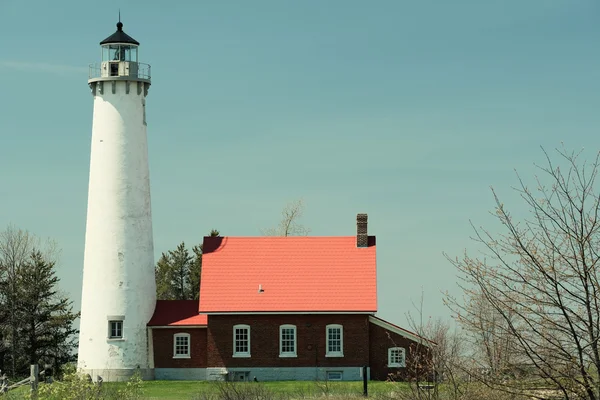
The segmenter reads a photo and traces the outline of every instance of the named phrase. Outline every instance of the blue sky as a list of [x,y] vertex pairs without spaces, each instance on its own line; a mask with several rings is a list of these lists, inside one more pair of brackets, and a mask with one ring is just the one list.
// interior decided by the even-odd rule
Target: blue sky
[[460,255],[465,248],[474,250],[469,222],[498,230],[488,212],[493,209],[492,185],[517,216],[526,213],[510,186],[516,184],[514,168],[527,178],[536,173],[533,163],[544,161],[540,145],[550,150],[563,144],[569,149],[585,148],[588,159],[600,148],[597,137],[600,124],[600,26],[597,22],[600,6],[595,0],[456,0],[452,1],[258,0],[175,2],[106,0],[102,2],[1,0],[0,13],[0,229],[11,223],[38,235],[55,239],[63,250],[59,272],[63,286],[79,308],[84,240],[93,98],[87,85],[87,64],[99,61],[99,42],[114,32],[120,7],[125,32],[141,42],[140,61],[152,64],[152,83],[147,104],[149,147],[156,256],[183,241],[192,246],[214,227],[226,235],[259,235],[261,229],[276,225],[286,202],[303,197],[307,207],[302,222],[315,235],[354,235],[356,213],[369,213],[369,233],[377,235],[379,316],[406,325],[405,314],[425,291],[425,316],[449,317],[441,301],[443,291],[457,292],[455,270],[442,254]]

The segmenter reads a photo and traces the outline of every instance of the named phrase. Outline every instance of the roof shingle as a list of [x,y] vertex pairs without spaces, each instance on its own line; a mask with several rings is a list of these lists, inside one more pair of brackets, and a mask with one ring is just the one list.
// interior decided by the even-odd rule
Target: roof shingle
[[345,237],[204,237],[204,243],[199,312],[205,313],[274,312],[377,312],[376,254],[375,237],[369,237],[369,247],[357,248],[355,236]]

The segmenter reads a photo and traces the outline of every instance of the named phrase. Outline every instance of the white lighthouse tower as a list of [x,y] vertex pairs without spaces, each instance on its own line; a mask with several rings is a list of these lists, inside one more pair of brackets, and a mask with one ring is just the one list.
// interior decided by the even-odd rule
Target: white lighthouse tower
[[105,381],[123,381],[138,369],[145,379],[153,379],[153,362],[149,358],[147,326],[156,305],[152,224],[146,126],[145,103],[150,83],[150,66],[139,62],[138,42],[123,31],[123,24],[119,21],[116,32],[101,42],[101,62],[90,66],[89,84],[94,100],[87,217],[78,360],[78,371],[91,374],[95,381],[99,375]]

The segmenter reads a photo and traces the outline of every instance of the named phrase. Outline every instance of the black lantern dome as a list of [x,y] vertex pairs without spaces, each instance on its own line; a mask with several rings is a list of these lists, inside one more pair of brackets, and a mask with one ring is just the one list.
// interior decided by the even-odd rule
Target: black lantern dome
[[122,30],[123,26],[122,22],[119,21],[117,24],[117,31],[99,43],[102,45],[116,43],[127,44],[131,44],[139,46],[140,43],[127,34]]

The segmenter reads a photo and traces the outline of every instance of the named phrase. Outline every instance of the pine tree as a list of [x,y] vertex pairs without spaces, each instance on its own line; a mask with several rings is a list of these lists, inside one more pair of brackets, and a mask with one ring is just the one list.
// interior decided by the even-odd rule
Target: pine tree
[[69,361],[73,361],[75,357],[72,351],[77,344],[74,334],[79,332],[73,328],[73,322],[80,315],[73,313],[72,301],[58,292],[59,279],[55,274],[55,262],[46,260],[40,251],[33,250],[29,259],[22,267],[16,280],[17,301],[15,303],[15,313],[21,322],[18,331],[19,348],[22,352],[19,358],[20,372],[27,373],[30,364],[52,364],[57,368]]
[[[199,300],[200,283],[201,275],[202,263],[203,245],[201,244],[193,247],[192,249],[194,256],[189,273],[189,277],[190,287],[192,291],[192,299]],[[209,236],[216,237],[220,235],[220,233],[218,230],[212,229]]]
[[173,251],[169,251],[170,259],[172,267],[172,276],[171,278],[173,290],[175,295],[175,299],[180,300],[186,300],[191,298],[191,291],[189,277],[189,273],[193,259],[189,252],[185,247],[185,243],[183,242]]
[[155,268],[155,274],[157,297],[158,300],[173,300],[174,298],[171,279],[172,273],[172,266],[168,254],[162,253],[162,254]]
[[[200,279],[202,260],[202,244],[192,247],[192,256],[182,241],[175,250],[170,250],[166,253],[162,253],[161,257],[157,263],[155,270],[155,274],[158,300],[199,300]],[[213,229],[210,233],[210,236],[219,236],[219,231]]]
[[58,248],[53,240],[43,241],[26,231],[10,226],[5,230],[0,232],[0,369],[7,372],[9,376],[16,377],[28,374],[30,363],[51,364],[56,370],[63,364],[74,359],[77,331],[73,327],[73,322],[79,316],[72,311],[72,303],[67,296],[58,293],[59,280],[55,274],[56,261],[58,257]]

